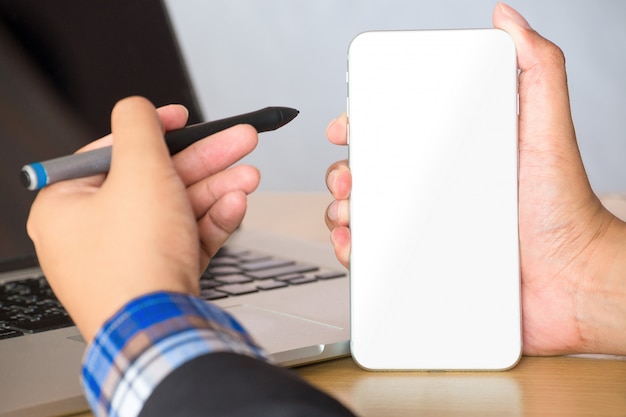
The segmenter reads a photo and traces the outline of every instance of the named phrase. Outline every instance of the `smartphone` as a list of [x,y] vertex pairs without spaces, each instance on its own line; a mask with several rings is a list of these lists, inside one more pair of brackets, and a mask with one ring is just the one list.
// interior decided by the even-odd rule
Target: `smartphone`
[[515,366],[522,352],[518,218],[518,74],[515,46],[508,33],[495,29],[468,30],[384,31],[361,33],[350,43],[348,58],[349,163],[353,181],[350,202],[352,247],[350,267],[351,349],[354,360],[363,368],[373,370],[505,370]]

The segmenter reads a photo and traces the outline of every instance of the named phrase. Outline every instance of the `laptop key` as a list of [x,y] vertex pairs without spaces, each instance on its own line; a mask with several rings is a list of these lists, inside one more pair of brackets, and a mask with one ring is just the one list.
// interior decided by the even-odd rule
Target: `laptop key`
[[261,281],[258,285],[257,283],[257,288],[261,290],[270,290],[274,289],[287,287],[289,285],[285,282],[272,280],[264,280],[266,281]]
[[212,289],[218,286],[223,285],[223,283],[218,281],[214,279],[200,279],[199,283],[201,290],[207,290]]
[[224,285],[216,288],[218,291],[226,293],[230,295],[240,295],[250,293],[257,292],[257,286],[253,283],[248,284],[234,284]]
[[250,282],[253,280],[251,278],[241,274],[235,274],[237,275],[232,275],[222,276],[216,277],[215,280],[219,282],[223,285],[224,284],[240,284]]
[[209,290],[202,290],[201,293],[201,297],[202,297],[206,300],[215,300],[224,298],[228,297],[228,294],[218,291],[211,289],[207,289]]
[[241,273],[242,269],[236,266],[230,265],[225,265],[223,266],[209,266],[203,275],[204,276],[215,277],[223,275],[228,275]]
[[301,273],[291,273],[293,274],[282,275],[275,278],[275,280],[286,282],[295,279],[304,277],[305,275]]
[[262,270],[258,271],[254,271],[246,272],[246,275],[252,278],[261,280],[263,279],[274,278],[289,274],[311,272],[318,270],[318,267],[312,265],[300,264],[296,263],[296,264],[280,267]]
[[293,285],[298,285],[313,282],[317,280],[315,276],[309,275],[293,279],[289,281],[288,282]]
[[328,272],[323,272],[316,274],[315,275],[316,278],[321,280],[325,280],[343,277],[347,276],[345,272],[337,271],[326,271]]
[[209,264],[209,267],[234,266],[238,265],[239,262],[236,257],[232,256],[218,256],[220,257],[216,257],[212,258]]
[[255,262],[249,262],[241,264],[241,268],[245,271],[256,271],[273,268],[281,267],[289,265],[293,265],[295,262],[291,260],[280,259],[276,258],[271,259],[263,260]]

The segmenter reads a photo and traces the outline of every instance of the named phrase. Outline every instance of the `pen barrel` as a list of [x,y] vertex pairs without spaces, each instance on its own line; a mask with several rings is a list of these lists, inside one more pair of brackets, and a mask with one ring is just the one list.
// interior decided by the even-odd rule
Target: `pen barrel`
[[172,155],[176,154],[200,139],[211,135],[234,126],[241,123],[235,120],[225,119],[212,122],[213,123],[202,123],[171,131],[165,133],[165,140],[170,153]]
[[170,131],[165,134],[165,139],[171,155],[176,154],[200,139],[235,126],[241,124],[248,124],[254,127],[258,133],[274,130],[282,126],[292,119],[298,114],[298,110],[280,107],[267,107],[262,109],[248,113],[218,120],[213,121],[209,123],[201,123]]
[[55,183],[59,181],[84,177],[100,174],[108,171],[110,167],[112,151],[112,147],[108,146],[102,148],[61,157],[45,161],[41,163],[45,170],[47,175],[47,184]]

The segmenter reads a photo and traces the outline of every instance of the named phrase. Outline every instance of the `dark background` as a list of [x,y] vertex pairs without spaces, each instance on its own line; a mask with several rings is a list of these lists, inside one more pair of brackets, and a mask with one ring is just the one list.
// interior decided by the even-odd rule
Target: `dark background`
[[25,230],[25,222],[35,193],[23,189],[19,180],[20,169],[25,164],[71,153],[85,144],[110,132],[110,110],[119,99],[131,95],[144,95],[157,106],[173,103],[185,104],[190,110],[189,124],[203,120],[164,6],[159,0],[89,0],[57,0],[53,1],[25,0],[0,0],[0,270],[12,267],[16,263],[33,263],[34,250]]

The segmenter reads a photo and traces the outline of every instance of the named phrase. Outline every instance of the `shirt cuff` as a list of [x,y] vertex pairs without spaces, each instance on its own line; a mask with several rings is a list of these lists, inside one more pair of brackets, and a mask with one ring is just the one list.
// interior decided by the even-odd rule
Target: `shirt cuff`
[[204,354],[215,352],[232,352],[267,360],[267,356],[240,324],[225,311],[196,297],[182,294],[160,292],[140,297],[130,302],[104,325],[88,348],[83,361],[81,382],[91,408],[96,416],[137,416],[151,393],[168,374],[186,362]]

